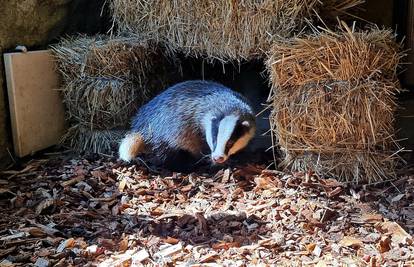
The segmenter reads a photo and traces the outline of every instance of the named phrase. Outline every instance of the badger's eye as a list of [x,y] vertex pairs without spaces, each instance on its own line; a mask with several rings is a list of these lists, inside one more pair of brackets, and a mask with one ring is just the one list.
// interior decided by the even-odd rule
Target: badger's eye
[[228,141],[226,145],[227,148],[231,148],[234,144],[236,142],[232,141]]

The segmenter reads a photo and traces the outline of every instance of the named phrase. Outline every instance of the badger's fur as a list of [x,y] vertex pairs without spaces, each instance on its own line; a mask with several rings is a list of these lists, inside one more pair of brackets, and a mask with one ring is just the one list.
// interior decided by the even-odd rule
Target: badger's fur
[[195,80],[179,83],[169,88],[141,107],[133,119],[131,132],[122,140],[119,149],[119,155],[122,160],[129,161],[141,153],[152,152],[159,160],[164,161],[173,153],[179,151],[185,151],[196,157],[201,157],[205,149],[208,149],[213,163],[223,163],[232,155],[245,147],[254,135],[256,127],[255,117],[252,109],[243,96],[216,82]]

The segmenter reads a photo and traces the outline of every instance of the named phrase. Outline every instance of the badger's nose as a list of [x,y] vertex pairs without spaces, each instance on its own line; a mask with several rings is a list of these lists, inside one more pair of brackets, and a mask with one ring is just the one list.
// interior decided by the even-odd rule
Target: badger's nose
[[215,156],[212,158],[214,163],[218,163],[220,164],[225,162],[226,160],[224,156]]

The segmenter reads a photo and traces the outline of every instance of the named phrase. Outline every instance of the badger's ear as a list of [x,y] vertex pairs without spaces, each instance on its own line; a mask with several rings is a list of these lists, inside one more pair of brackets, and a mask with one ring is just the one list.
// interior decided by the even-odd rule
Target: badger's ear
[[242,125],[246,127],[250,127],[250,122],[246,120],[242,122]]

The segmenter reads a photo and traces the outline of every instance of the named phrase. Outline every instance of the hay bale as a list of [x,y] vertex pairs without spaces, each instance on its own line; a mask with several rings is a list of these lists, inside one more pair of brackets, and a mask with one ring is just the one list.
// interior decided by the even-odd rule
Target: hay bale
[[339,17],[342,20],[350,20],[354,21],[360,19],[357,14],[361,12],[364,12],[363,8],[362,8],[366,1],[364,0],[323,0],[318,7],[317,13],[319,17],[323,19],[324,22],[329,25],[336,23]]
[[78,123],[69,128],[65,135],[62,138],[62,143],[66,145],[75,151],[81,152],[98,153],[98,154],[113,155],[113,151],[117,151],[117,147],[120,141],[125,135],[127,131],[123,129],[114,129],[106,130],[89,128],[89,126],[81,123]]
[[315,171],[319,174],[333,176],[342,181],[374,183],[395,177],[395,167],[398,161],[398,146],[394,140],[394,112],[397,108],[396,95],[401,91],[397,76],[397,69],[402,55],[391,31],[374,29],[360,32],[353,31],[343,24],[337,32],[326,31],[317,33],[305,39],[296,39],[284,44],[277,44],[271,49],[267,63],[272,85],[272,92],[269,98],[272,107],[271,122],[273,134],[284,155],[284,159],[280,166],[297,171]]
[[137,109],[146,99],[145,92],[137,90],[137,86],[129,80],[111,79],[99,77],[81,78],[72,80],[67,83],[63,91],[63,97],[67,113],[67,117],[69,121],[81,122],[93,129],[108,129],[120,127],[125,127],[128,122]]
[[92,37],[81,36],[64,39],[52,48],[57,61],[58,70],[62,76],[62,92],[68,121],[73,125],[62,141],[77,151],[88,151],[92,152],[103,151],[109,154],[109,144],[118,138],[118,129],[125,129],[129,127],[130,119],[139,107],[152,95],[163,89],[177,72],[174,59],[165,53],[160,53],[160,48],[150,43],[147,39],[134,36],[118,36],[112,38],[100,35]]
[[230,1],[226,0],[211,1],[199,0],[184,0],[180,1],[160,0],[112,0],[111,7],[114,21],[120,32],[131,32],[148,35],[159,42],[164,42],[174,50],[177,50],[191,56],[206,56],[211,59],[228,60],[241,60],[262,57],[274,41],[290,37],[299,32],[307,21],[316,16],[314,10],[324,9],[326,14],[327,7],[339,13],[362,2],[361,0],[347,0],[345,4],[338,0],[328,0],[325,6],[324,1],[314,0],[263,0],[259,1],[255,0]]
[[63,39],[56,45],[51,46],[57,61],[59,67],[58,69],[64,79],[69,81],[75,78],[90,77],[100,77],[132,80],[139,85],[143,85],[143,81],[147,80],[146,76],[147,70],[151,68],[156,56],[156,50],[154,46],[149,43],[148,39],[131,36],[124,37],[120,36],[111,38],[105,35],[89,36],[80,35]]

